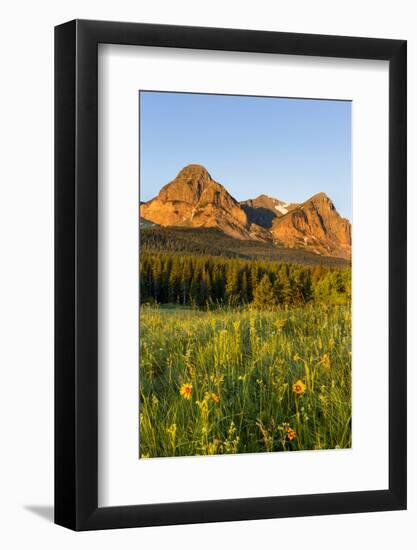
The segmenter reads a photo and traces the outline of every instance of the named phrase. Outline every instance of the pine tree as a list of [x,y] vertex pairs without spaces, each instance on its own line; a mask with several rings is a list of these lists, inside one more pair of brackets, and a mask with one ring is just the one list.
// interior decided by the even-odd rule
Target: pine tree
[[287,305],[291,304],[292,298],[292,293],[293,293],[290,281],[287,274],[287,270],[280,270],[276,282],[276,289],[279,289],[279,297],[278,299],[280,304]]
[[240,290],[242,304],[243,303],[245,303],[249,302],[248,289],[248,283],[246,271],[244,270],[241,277],[241,292]]
[[343,279],[342,275],[340,271],[339,271],[335,273],[335,285],[334,283],[335,288],[338,293],[343,293],[345,292],[345,288]]
[[194,305],[200,305],[201,298],[200,293],[201,289],[200,286],[200,277],[198,272],[194,271],[190,286],[190,303]]
[[310,301],[312,299],[313,295],[312,283],[311,272],[312,271],[309,270],[301,272],[301,290],[303,302],[306,303]]
[[238,271],[235,264],[232,264],[229,268],[226,273],[226,286],[225,291],[227,300],[229,304],[233,304],[237,302],[239,298],[239,282]]
[[200,279],[200,293],[198,301],[199,305],[206,305],[209,300],[210,302],[211,296],[211,282],[209,272],[205,269],[203,269]]
[[219,302],[223,302],[225,295],[225,278],[224,271],[220,264],[216,263],[213,269],[212,284],[212,289],[213,297],[214,301]]
[[254,263],[252,263],[250,271],[249,284],[250,282],[250,297],[252,301],[255,289],[258,284],[259,280],[259,273],[258,266]]
[[181,290],[182,304],[185,305],[190,302],[190,287],[192,275],[191,263],[189,260],[185,260],[184,262],[181,279]]
[[253,303],[254,307],[261,309],[268,309],[273,307],[277,305],[277,303],[273,288],[269,276],[266,274],[264,274],[261,280],[256,287],[254,291],[254,296]]
[[181,283],[181,275],[180,266],[177,260],[176,262],[171,265],[171,269],[168,281],[168,301],[171,303],[177,303],[180,301]]
[[152,298],[152,278],[150,268],[148,261],[144,260],[145,261],[141,261],[140,268],[140,298],[141,302],[147,302],[151,296]]
[[275,300],[278,304],[282,304],[283,302],[283,286],[280,277],[277,277],[274,283],[273,288],[273,289]]
[[163,273],[162,268],[162,262],[160,258],[156,258],[156,259],[151,269],[152,273],[152,279],[153,295],[155,302],[159,302],[161,298],[162,282]]

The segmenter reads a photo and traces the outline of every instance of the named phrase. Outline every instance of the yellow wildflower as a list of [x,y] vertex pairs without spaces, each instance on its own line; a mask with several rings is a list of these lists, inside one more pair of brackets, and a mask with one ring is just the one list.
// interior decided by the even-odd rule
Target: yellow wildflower
[[291,441],[295,439],[296,439],[297,435],[295,430],[294,430],[290,427],[288,427],[287,432],[288,439]]
[[183,399],[191,400],[192,388],[192,384],[190,383],[183,383],[180,389],[180,394]]
[[220,402],[220,398],[214,393],[213,394],[212,392],[210,397],[213,402],[217,404]]
[[294,393],[295,393],[298,395],[302,395],[306,390],[306,386],[302,380],[298,380],[293,384],[292,388]]
[[330,358],[328,354],[324,354],[320,362],[323,366],[324,367],[328,369],[329,367],[330,369]]

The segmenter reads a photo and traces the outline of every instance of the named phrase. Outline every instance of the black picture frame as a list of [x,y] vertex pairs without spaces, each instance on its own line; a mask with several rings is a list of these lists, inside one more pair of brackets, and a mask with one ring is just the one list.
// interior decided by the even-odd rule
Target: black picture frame
[[[74,20],[55,27],[55,523],[74,530],[86,530],[269,518],[395,510],[406,509],[406,41],[214,28],[206,28],[98,21]],[[118,44],[347,58],[385,60],[389,62],[389,472],[389,489],[328,494],[314,494],[110,507],[98,507],[98,284],[98,44]]]

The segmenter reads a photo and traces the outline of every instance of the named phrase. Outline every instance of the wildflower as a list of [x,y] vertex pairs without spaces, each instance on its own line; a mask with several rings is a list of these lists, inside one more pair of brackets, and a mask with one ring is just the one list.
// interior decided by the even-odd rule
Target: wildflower
[[298,395],[302,395],[306,390],[306,386],[303,382],[302,380],[298,380],[293,384],[292,388],[294,393],[295,393]]
[[183,399],[191,400],[192,388],[192,384],[190,383],[183,383],[180,389],[180,394]]
[[296,431],[290,427],[288,427],[287,432],[287,436],[290,441],[295,440],[297,436]]
[[212,392],[210,397],[213,402],[217,404],[220,402],[220,398],[214,393],[213,394]]
[[293,357],[293,360],[296,361],[300,360],[300,356],[297,354],[296,353]]
[[326,354],[328,353],[324,354],[320,362],[320,364],[324,367],[328,369],[330,368],[330,358],[328,354]]

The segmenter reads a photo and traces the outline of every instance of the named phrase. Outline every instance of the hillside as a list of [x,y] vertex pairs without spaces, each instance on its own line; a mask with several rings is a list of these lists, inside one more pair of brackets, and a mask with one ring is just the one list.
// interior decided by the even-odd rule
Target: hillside
[[323,265],[331,267],[342,267],[349,266],[350,262],[346,259],[314,254],[305,250],[279,247],[270,242],[264,242],[235,239],[226,235],[218,229],[208,228],[158,227],[142,227],[140,234],[140,242],[142,250],[162,252],[176,252],[184,254],[198,254],[242,258],[248,259],[253,258],[274,260],[285,263],[293,263],[309,265]]

